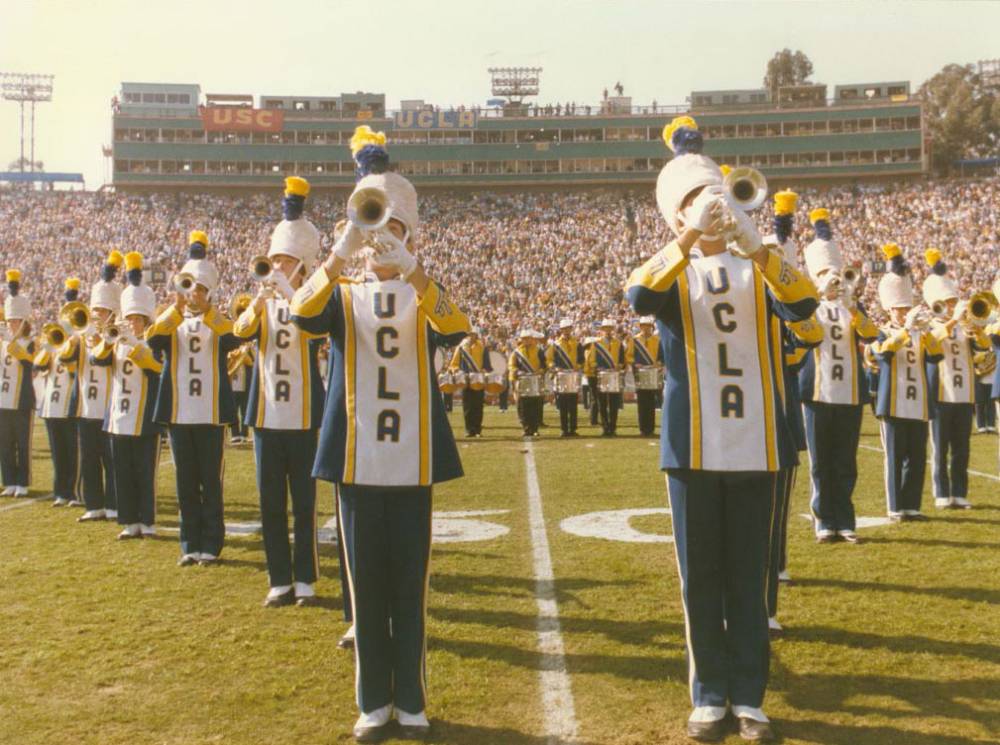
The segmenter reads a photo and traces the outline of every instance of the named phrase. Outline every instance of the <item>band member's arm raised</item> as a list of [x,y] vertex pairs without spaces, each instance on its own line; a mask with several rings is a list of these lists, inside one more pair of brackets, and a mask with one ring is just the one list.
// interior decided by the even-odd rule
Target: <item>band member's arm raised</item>
[[233,326],[233,332],[239,339],[254,339],[258,337],[262,319],[266,313],[266,307],[261,307],[260,311],[257,310],[257,303],[251,303],[236,320]]
[[801,347],[806,349],[814,347],[820,344],[824,337],[824,331],[822,326],[815,321],[812,316],[804,320],[789,322],[786,324],[790,335],[791,346],[797,348]]
[[[471,330],[471,325],[467,316],[447,296],[443,289],[433,280],[428,278],[425,286],[421,289],[411,276],[411,282],[417,291],[419,308],[425,313],[432,329],[440,335],[446,344],[457,344]],[[423,274],[422,270],[418,271]]]
[[7,348],[8,352],[16,359],[23,362],[33,362],[34,357],[29,348],[24,347],[16,340],[9,342]]
[[183,321],[183,316],[176,306],[172,304],[165,309],[155,320],[150,326],[145,333],[145,339],[151,339],[157,336],[172,336]]
[[90,361],[92,365],[103,367],[111,366],[113,359],[113,346],[102,339],[91,351],[90,357]]
[[857,336],[862,339],[867,340],[871,340],[877,338],[879,332],[877,327],[871,320],[861,306],[856,306],[852,311],[852,325]]
[[815,285],[794,267],[782,258],[778,251],[769,251],[761,261],[755,263],[776,302],[774,308],[777,315],[787,321],[803,321],[810,317],[818,306],[819,297]]
[[923,333],[921,343],[925,353],[925,360],[932,363],[940,362],[944,356],[944,352],[942,344],[940,340],[930,333]]
[[48,349],[42,348],[38,352],[32,361],[35,370],[46,374],[49,370],[49,364],[51,360],[51,355]]
[[910,337],[907,330],[904,328],[896,330],[889,335],[884,332],[880,332],[878,339],[870,345],[873,353],[878,356],[884,356],[893,354],[909,342]]
[[151,371],[158,374],[162,372],[163,364],[156,359],[148,346],[140,344],[134,347],[128,354],[128,359],[135,363],[139,368]]
[[656,315],[665,303],[669,292],[673,287],[678,276],[682,273],[689,263],[688,253],[691,247],[684,251],[681,242],[691,231],[686,231],[682,238],[669,244],[632,272],[626,284],[626,296],[633,309],[640,315]]

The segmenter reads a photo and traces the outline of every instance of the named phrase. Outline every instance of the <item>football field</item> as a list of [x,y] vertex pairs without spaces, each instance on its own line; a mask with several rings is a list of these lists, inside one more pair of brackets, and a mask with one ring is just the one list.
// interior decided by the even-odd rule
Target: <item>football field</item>
[[[597,429],[584,425],[580,439],[559,439],[557,411],[546,406],[547,429],[530,445],[521,438],[515,414],[488,408],[483,439],[464,439],[459,408],[451,415],[467,476],[435,489],[435,539],[428,624],[430,740],[442,743],[682,743],[689,708],[683,620],[663,477],[657,468],[658,441],[638,437],[633,404],[626,406],[618,439],[597,438]],[[7,745],[154,745],[347,743],[355,716],[353,655],[335,647],[344,629],[336,547],[326,526],[333,515],[332,487],[319,486],[320,607],[261,608],[267,586],[251,447],[226,450],[225,500],[228,537],[220,566],[179,568],[174,470],[165,448],[158,473],[158,537],[118,543],[114,524],[75,522],[82,510],[50,507],[49,501],[0,498],[0,743]],[[996,435],[972,436],[971,511],[934,511],[928,476],[923,504],[931,522],[886,525],[880,445],[874,420],[866,418],[859,457],[860,478],[854,501],[861,521],[861,544],[816,545],[808,519],[808,477],[800,469],[789,522],[789,569],[794,583],[782,586],[778,613],[787,633],[772,642],[771,679],[765,707],[784,743],[951,745],[1000,741],[1000,501]],[[48,495],[52,470],[43,426],[35,427],[32,498]]]

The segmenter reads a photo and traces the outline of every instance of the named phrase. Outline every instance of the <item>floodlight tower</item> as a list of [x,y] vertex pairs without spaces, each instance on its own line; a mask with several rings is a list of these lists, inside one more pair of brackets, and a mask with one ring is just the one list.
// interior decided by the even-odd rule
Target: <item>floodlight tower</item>
[[34,172],[35,160],[34,146],[35,142],[35,103],[52,101],[54,75],[15,73],[0,73],[0,89],[3,99],[19,102],[20,111],[20,172],[24,172],[25,156],[24,152],[25,126],[25,103],[30,103],[30,170]]
[[492,95],[507,98],[510,103],[520,105],[526,96],[537,96],[540,90],[539,83],[542,67],[504,67],[502,68],[488,68],[492,81]]

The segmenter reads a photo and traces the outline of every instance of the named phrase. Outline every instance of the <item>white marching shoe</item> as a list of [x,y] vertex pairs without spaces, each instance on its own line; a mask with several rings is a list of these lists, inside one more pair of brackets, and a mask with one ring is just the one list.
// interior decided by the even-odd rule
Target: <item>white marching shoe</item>
[[80,522],[97,521],[106,519],[106,511],[102,509],[100,510],[87,510],[76,520]]
[[361,714],[353,728],[353,736],[357,742],[376,742],[383,738],[383,729],[391,722],[392,709],[391,703],[370,712]]
[[406,739],[419,739],[426,735],[430,729],[430,723],[424,711],[414,714],[409,713],[397,708],[395,711],[395,716],[399,724],[402,737]]
[[27,497],[29,493],[28,487],[24,486],[14,486],[14,495],[20,497]]
[[6,486],[1,493],[0,491],[0,496],[16,496],[16,487],[12,486]]
[[945,496],[941,498],[935,498],[934,505],[936,509],[948,509],[951,505],[951,500]]
[[142,536],[139,524],[135,523],[134,524],[126,525],[118,535],[118,540],[125,540],[141,538]]
[[117,520],[118,514],[117,510],[105,509],[105,515],[108,520]]
[[957,497],[953,497],[951,501],[953,507],[960,509],[971,509],[972,505],[967,498]]
[[784,629],[778,621],[776,617],[772,616],[768,618],[768,629],[771,634],[781,634]]
[[139,524],[140,533],[144,536],[153,536],[157,535],[157,531],[154,525]]
[[69,505],[69,500],[61,497],[56,497],[51,505],[54,507],[61,507]]
[[786,568],[786,570],[781,570],[778,575],[778,580],[781,582],[791,582],[791,577],[789,573]]

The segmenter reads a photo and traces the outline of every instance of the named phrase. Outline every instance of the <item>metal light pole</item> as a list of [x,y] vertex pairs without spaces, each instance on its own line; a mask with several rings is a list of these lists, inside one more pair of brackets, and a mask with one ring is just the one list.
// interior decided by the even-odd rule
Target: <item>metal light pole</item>
[[23,174],[25,161],[24,148],[25,127],[24,120],[24,109],[26,101],[31,104],[30,119],[30,170],[34,172],[35,160],[35,154],[34,150],[35,136],[34,124],[35,118],[35,104],[39,102],[47,102],[52,100],[54,75],[15,73],[0,73],[0,95],[6,100],[18,102],[20,109],[20,170]]

